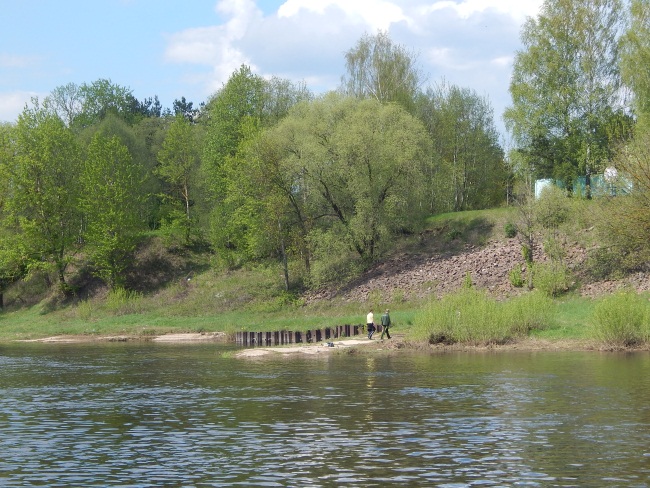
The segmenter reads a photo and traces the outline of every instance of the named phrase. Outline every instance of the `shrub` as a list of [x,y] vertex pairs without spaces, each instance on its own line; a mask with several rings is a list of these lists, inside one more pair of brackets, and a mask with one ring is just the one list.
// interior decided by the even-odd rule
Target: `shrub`
[[141,312],[143,308],[143,304],[142,295],[137,292],[118,287],[110,291],[106,299],[105,306],[107,310],[115,315],[124,315]]
[[627,347],[641,344],[650,340],[650,305],[647,299],[631,291],[622,291],[603,299],[594,307],[593,322],[596,337],[608,346],[617,347]]
[[513,287],[519,288],[523,287],[524,283],[521,267],[517,265],[511,270],[509,274],[509,278],[510,282]]
[[547,328],[552,318],[552,300],[542,292],[537,291],[533,291],[507,301],[503,305],[512,329],[516,334],[523,335],[527,334],[533,330],[541,330]]
[[507,224],[506,222],[504,229],[506,238],[512,238],[516,237],[517,233],[517,229],[516,225],[510,222],[508,222]]
[[527,333],[531,330],[545,327],[549,320],[550,300],[541,293],[530,293],[506,302],[499,302],[487,296],[484,292],[471,288],[464,288],[439,300],[433,300],[415,317],[413,330],[416,339],[425,340],[431,343],[442,343],[446,344],[463,343],[471,345],[503,344]]
[[549,297],[557,297],[569,290],[572,280],[572,275],[570,271],[564,264],[557,262],[549,263],[536,263],[532,266],[533,280],[533,286],[543,292]]

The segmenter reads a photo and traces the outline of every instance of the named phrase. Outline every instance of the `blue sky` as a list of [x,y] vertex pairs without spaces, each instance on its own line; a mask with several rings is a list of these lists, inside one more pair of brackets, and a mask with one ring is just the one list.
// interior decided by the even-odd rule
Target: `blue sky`
[[502,130],[501,115],[510,101],[508,89],[514,54],[521,47],[519,35],[526,16],[537,16],[542,0],[121,0],[0,0],[2,27],[0,31],[0,121],[13,122],[32,96],[44,98],[56,87],[69,83],[82,84],[105,78],[130,89],[139,100],[157,95],[164,107],[171,107],[174,100],[183,97],[197,105],[214,94],[241,64],[249,65],[257,74],[303,81],[317,94],[336,87],[345,71],[344,55],[363,34],[386,30],[394,41],[416,53],[427,84],[433,86],[442,80],[475,90],[479,95],[489,97],[495,112],[496,125]]

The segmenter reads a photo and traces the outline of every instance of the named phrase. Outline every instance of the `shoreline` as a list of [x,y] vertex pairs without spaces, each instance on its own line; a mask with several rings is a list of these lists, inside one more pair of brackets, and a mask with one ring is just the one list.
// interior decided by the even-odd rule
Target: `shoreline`
[[[355,352],[362,349],[369,352],[412,352],[416,353],[475,352],[526,352],[547,351],[580,352],[584,351],[603,352],[650,352],[650,344],[637,347],[610,347],[592,340],[565,339],[559,340],[538,339],[529,337],[515,342],[504,344],[473,345],[469,344],[430,344],[408,341],[401,335],[396,334],[390,339],[343,338],[315,343],[301,343],[271,346],[247,347],[235,353],[234,357],[247,359],[254,358],[301,355],[312,356],[342,351]],[[103,336],[81,335],[62,335],[32,339],[15,340],[10,342],[23,343],[60,344],[80,344],[110,342],[148,342],[172,344],[204,343],[215,342],[228,342],[228,334],[224,332],[211,332],[209,333],[173,333],[157,335],[107,335]]]

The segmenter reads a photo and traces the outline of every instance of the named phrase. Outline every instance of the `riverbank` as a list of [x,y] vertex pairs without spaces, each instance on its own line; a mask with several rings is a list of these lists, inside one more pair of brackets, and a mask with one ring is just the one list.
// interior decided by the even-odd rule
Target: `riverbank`
[[[650,344],[636,347],[611,347],[590,339],[568,339],[554,340],[532,337],[525,338],[506,344],[473,345],[463,344],[429,344],[411,341],[403,334],[393,334],[393,338],[382,340],[378,338],[369,340],[363,336],[312,343],[303,343],[284,345],[243,348],[232,355],[237,358],[246,359],[305,356],[322,356],[334,353],[357,354],[394,353],[398,352],[411,353],[491,352],[591,351],[596,352],[627,351],[650,351]],[[215,342],[223,343],[229,340],[228,334],[221,332],[209,333],[171,333],[152,336],[134,335],[105,335],[101,336],[79,335],[64,335],[13,341],[21,343],[64,344],[75,344],[113,342],[146,342],[176,344],[206,343]]]

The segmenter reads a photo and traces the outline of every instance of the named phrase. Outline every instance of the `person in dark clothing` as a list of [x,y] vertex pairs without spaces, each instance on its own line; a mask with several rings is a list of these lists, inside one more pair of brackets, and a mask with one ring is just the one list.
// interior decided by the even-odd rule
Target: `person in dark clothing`
[[381,321],[382,329],[381,339],[383,340],[385,334],[389,340],[391,337],[389,331],[389,329],[391,325],[391,321],[388,308],[385,312],[381,317]]

